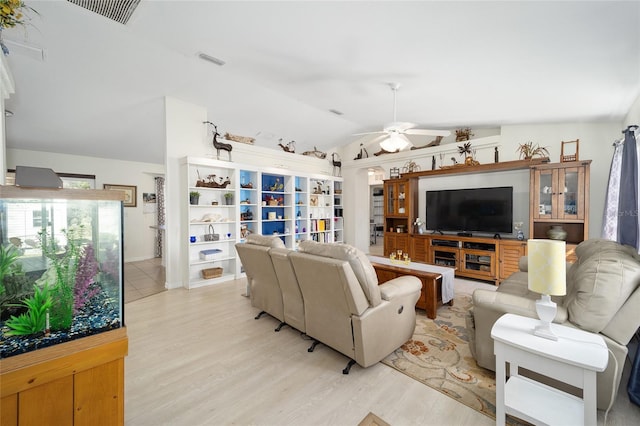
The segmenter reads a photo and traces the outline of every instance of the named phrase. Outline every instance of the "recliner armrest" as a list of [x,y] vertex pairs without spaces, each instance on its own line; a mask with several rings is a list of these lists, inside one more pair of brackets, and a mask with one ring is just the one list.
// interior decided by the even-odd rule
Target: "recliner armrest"
[[[473,294],[473,303],[474,309],[480,307],[502,313],[512,313],[533,318],[537,318],[535,304],[536,300],[511,294],[490,290],[476,289]],[[558,323],[565,323],[568,319],[568,313],[564,306],[558,305],[556,315],[553,322]]]
[[397,297],[401,297],[407,295],[420,291],[422,287],[422,282],[416,276],[402,276],[393,279],[382,284],[379,287],[382,299],[388,301]]

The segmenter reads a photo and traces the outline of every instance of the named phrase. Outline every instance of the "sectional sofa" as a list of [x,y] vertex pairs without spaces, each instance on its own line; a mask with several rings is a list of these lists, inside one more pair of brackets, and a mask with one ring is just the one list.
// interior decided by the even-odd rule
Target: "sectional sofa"
[[280,238],[251,234],[244,243],[237,243],[236,248],[249,281],[249,295],[253,306],[281,321],[281,325],[288,324],[315,340],[309,349],[310,353],[317,343],[322,343],[351,358],[342,373],[347,374],[354,363],[366,368],[380,361],[410,339],[414,331],[416,318],[415,304],[419,297],[422,285],[418,277],[402,276],[378,286],[376,274],[367,257],[362,251],[346,244],[325,244],[308,241],[301,242],[298,251],[286,249]]

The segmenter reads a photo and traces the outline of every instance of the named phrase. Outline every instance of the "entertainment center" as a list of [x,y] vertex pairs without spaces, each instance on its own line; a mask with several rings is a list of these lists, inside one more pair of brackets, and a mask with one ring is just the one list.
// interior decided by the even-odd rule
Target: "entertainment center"
[[[436,265],[454,267],[458,276],[490,281],[497,285],[518,269],[519,258],[526,254],[526,241],[513,238],[512,221],[512,195],[509,187],[483,188],[476,192],[472,188],[461,190],[427,191],[427,226],[435,220],[440,231],[449,231],[449,235],[438,232],[420,234],[414,227],[415,220],[420,216],[418,210],[419,179],[448,174],[471,174],[523,169],[529,169],[530,176],[529,195],[530,212],[529,219],[529,238],[548,238],[548,232],[553,227],[561,227],[566,232],[567,260],[572,262],[574,247],[588,237],[589,174],[590,160],[558,163],[549,163],[548,157],[483,165],[467,166],[402,174],[400,178],[384,180],[384,255],[388,256],[397,249],[407,253],[412,260]],[[439,215],[429,215],[429,203],[439,202]],[[461,213],[456,213],[446,207],[447,203],[457,203]],[[472,231],[497,234],[493,237],[473,236]]]

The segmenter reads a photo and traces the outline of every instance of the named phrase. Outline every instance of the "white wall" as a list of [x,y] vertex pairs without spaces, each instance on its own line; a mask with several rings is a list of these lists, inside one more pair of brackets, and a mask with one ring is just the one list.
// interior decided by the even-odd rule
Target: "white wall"
[[105,183],[114,184],[135,185],[137,189],[137,207],[124,207],[124,258],[125,262],[135,261],[153,258],[155,254],[155,230],[148,227],[156,224],[156,214],[143,214],[142,196],[143,192],[156,193],[154,176],[164,175],[164,166],[160,164],[142,163],[82,156],[13,149],[7,149],[7,168],[13,169],[17,165],[50,168],[57,172],[83,174],[91,174],[96,176],[96,189],[101,189]]
[[[0,114],[2,114],[2,118],[0,120],[0,170],[6,170],[7,168],[6,160],[5,117],[4,113],[5,109],[5,99],[14,93],[15,86],[12,74],[7,61],[4,55],[0,55]],[[0,173],[0,185],[5,184],[5,180],[6,178],[5,173]]]
[[635,125],[640,125],[640,95],[639,95],[632,106],[624,121],[624,126]]

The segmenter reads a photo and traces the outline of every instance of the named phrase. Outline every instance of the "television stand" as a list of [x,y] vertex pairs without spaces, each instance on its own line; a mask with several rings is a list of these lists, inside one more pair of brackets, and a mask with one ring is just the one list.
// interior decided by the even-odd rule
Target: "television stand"
[[459,232],[458,231],[457,236],[464,237],[471,237],[473,236],[472,233],[464,232]]

